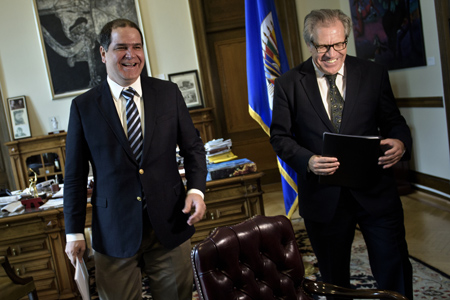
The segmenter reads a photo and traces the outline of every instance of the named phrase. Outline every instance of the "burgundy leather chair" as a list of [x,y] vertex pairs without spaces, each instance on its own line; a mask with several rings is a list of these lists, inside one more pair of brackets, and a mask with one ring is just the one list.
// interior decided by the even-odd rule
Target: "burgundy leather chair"
[[313,299],[312,294],[327,296],[340,296],[349,298],[370,299],[385,299],[408,300],[405,297],[395,292],[371,289],[346,289],[333,285],[309,280],[304,278],[305,273],[301,255],[298,249],[291,222],[284,216],[267,217],[263,216],[256,216],[236,225],[216,228],[208,237],[193,248],[191,258],[194,274],[195,282],[200,299],[210,300],[253,299],[295,299],[300,300]]

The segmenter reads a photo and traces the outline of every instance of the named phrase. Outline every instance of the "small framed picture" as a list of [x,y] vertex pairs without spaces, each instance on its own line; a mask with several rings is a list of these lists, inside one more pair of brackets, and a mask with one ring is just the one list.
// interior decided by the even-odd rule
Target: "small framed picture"
[[177,84],[183,96],[188,109],[201,108],[205,107],[202,98],[198,75],[197,70],[193,70],[179,73],[169,74],[168,75],[169,80]]
[[31,133],[26,103],[26,96],[17,96],[19,97],[8,98],[8,102],[10,113],[11,125],[13,137],[15,139],[21,139],[31,137]]

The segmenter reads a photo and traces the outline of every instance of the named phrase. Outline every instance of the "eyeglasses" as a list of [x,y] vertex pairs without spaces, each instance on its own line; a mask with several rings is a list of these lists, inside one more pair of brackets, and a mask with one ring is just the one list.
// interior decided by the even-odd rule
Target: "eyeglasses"
[[318,53],[325,53],[329,51],[331,47],[336,51],[341,51],[345,49],[346,49],[348,41],[346,40],[343,42],[341,42],[330,45],[316,45],[313,41],[312,43],[316,49]]

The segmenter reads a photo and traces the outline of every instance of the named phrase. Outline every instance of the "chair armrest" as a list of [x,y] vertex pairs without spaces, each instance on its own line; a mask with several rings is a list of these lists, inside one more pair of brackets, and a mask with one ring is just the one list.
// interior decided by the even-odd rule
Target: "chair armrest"
[[396,292],[384,290],[376,289],[353,289],[345,288],[331,284],[320,282],[315,282],[304,278],[303,287],[306,293],[313,294],[324,296],[330,295],[349,298],[376,299],[408,300],[406,297]]
[[0,256],[0,262],[2,266],[5,271],[6,275],[10,278],[13,283],[18,284],[24,285],[34,280],[33,279],[32,277],[23,277],[23,278],[16,275],[11,266],[9,263],[8,258],[5,256]]

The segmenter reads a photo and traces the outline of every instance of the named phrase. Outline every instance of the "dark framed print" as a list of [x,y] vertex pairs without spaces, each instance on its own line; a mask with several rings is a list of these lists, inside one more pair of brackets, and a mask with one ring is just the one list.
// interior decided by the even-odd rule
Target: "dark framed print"
[[180,73],[168,74],[169,80],[177,84],[184,98],[186,104],[189,109],[200,108],[204,108],[204,103],[202,97],[199,81],[198,73],[196,69],[191,71],[182,72]]
[[[52,95],[52,99],[58,99],[77,95],[97,85],[106,79],[106,69],[100,54],[98,36],[101,30],[106,23],[117,18],[126,18],[138,24],[144,37],[140,14],[138,0],[107,0],[59,1],[33,0],[35,8],[36,20]],[[146,60],[146,66],[143,70],[143,76],[151,75],[147,53],[146,44],[144,41],[144,49]]]
[[371,60],[384,65],[390,70],[422,66],[426,66],[425,44],[424,39],[420,6],[419,0],[383,1],[375,1],[349,0],[353,25],[353,32],[355,40],[356,54],[359,57]]
[[17,96],[19,97],[8,98],[7,101],[9,107],[11,124],[12,131],[12,135],[14,139],[21,139],[31,137],[31,133],[26,103],[26,96]]

